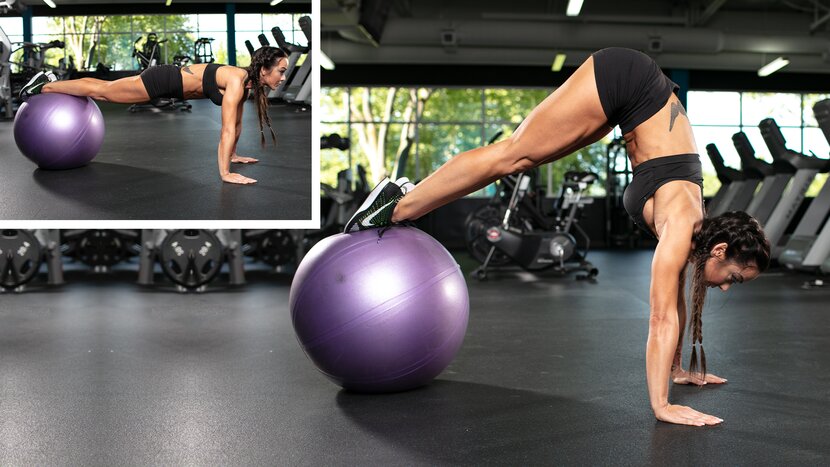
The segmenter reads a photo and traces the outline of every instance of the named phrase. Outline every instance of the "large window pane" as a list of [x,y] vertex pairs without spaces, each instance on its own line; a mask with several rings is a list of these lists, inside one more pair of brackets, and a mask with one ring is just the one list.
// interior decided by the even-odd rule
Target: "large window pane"
[[786,147],[791,150],[799,152],[804,152],[802,144],[802,137],[801,128],[781,128],[781,132],[785,140]]
[[235,14],[235,26],[237,31],[255,31],[259,32],[262,31],[262,14]]
[[715,169],[707,150],[706,146],[710,144],[714,144],[721,155],[726,166],[739,170],[741,166],[740,158],[732,142],[732,135],[738,132],[740,128],[736,126],[732,127],[715,127],[694,125],[692,128],[700,153],[704,179],[704,196],[709,197],[714,195],[720,187],[721,183],[717,178]]
[[97,49],[97,57],[93,64],[93,69],[99,62],[111,67],[113,71],[126,70],[130,70],[135,68],[135,63],[132,54],[133,41],[129,33],[122,34],[110,34],[102,35],[100,44]]
[[462,152],[481,146],[481,125],[435,124],[421,124],[419,128],[417,149],[419,160],[418,177],[423,178],[442,165],[452,157]]
[[766,144],[761,135],[760,130],[756,127],[744,127],[743,130],[747,137],[755,153],[756,158],[758,158],[770,163],[772,162],[770,152]]
[[426,104],[420,120],[426,122],[477,122],[482,120],[482,94],[480,89],[433,89]]
[[32,18],[32,34],[52,34],[60,32],[63,32],[63,17],[43,17],[37,16]]
[[[23,36],[23,27],[22,18],[18,17],[0,17],[0,27],[10,38],[13,36]],[[16,42],[17,40],[11,38],[12,42]]]
[[830,157],[830,145],[828,145],[828,141],[823,131],[817,128],[804,128],[803,132],[804,146],[804,152],[808,154],[813,153],[819,157],[824,158]]
[[320,95],[320,109],[321,121],[326,122],[348,122],[348,88],[322,88]]
[[785,93],[765,93],[745,92],[743,96],[742,108],[743,124],[750,126],[757,126],[760,121],[766,118],[773,118],[781,126],[801,126],[801,98],[799,94]]
[[709,170],[714,174],[714,168],[706,152],[706,146],[709,144],[714,144],[722,155],[725,165],[738,169],[740,168],[740,159],[732,141],[732,136],[741,130],[736,126],[732,127],[728,126],[718,127],[714,127],[693,125],[692,129],[699,149],[704,170]]
[[531,110],[544,100],[553,90],[544,89],[523,89],[510,88],[506,89],[488,89],[484,91],[485,99],[485,114],[487,121],[510,122],[515,128],[529,114]]
[[223,14],[199,14],[197,17],[197,30],[201,33],[206,31],[209,32],[214,32],[218,31],[227,32],[227,17]]
[[804,94],[804,101],[803,118],[805,126],[817,126],[817,122],[814,115],[813,110],[813,106],[818,102],[822,100],[830,98],[830,94]]
[[687,111],[690,121],[695,125],[741,125],[741,116],[740,93],[732,92],[689,91],[687,95]]

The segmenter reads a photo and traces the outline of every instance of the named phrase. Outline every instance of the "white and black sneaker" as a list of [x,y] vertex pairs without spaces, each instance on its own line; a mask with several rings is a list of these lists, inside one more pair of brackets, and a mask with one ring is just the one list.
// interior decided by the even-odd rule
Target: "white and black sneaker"
[[390,226],[393,213],[396,205],[403,196],[415,186],[406,178],[402,178],[394,182],[385,177],[372,191],[347,223],[344,229],[344,233]]
[[41,93],[43,86],[51,82],[57,81],[57,77],[50,71],[42,71],[38,73],[21,89],[19,97],[23,101],[27,100],[31,96]]
[[404,194],[405,194],[411,191],[415,188],[415,184],[411,183],[409,179],[405,177],[402,177],[395,181],[395,184],[399,185]]

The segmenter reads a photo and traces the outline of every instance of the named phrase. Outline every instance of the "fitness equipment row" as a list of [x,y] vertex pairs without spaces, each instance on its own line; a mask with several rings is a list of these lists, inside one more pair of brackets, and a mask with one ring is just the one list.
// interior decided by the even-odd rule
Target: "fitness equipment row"
[[[311,106],[311,68],[312,64],[310,52],[311,48],[311,19],[307,16],[298,18],[298,23],[307,40],[308,46],[302,46],[290,43],[286,39],[284,34],[279,27],[272,28],[271,33],[278,46],[288,55],[288,67],[285,74],[286,79],[278,88],[270,92],[268,98],[277,99],[290,103],[305,106]],[[271,46],[265,34],[258,34],[258,40],[261,47]],[[256,50],[250,41],[246,39],[245,44],[252,57]]]
[[[759,125],[763,139],[773,159],[771,164],[757,158],[747,136],[742,131],[733,135],[732,140],[741,161],[741,170],[727,167],[717,146],[713,144],[708,144],[706,148],[722,186],[707,206],[708,215],[715,216],[728,211],[743,210],[753,216],[761,223],[772,246],[772,258],[788,269],[817,273],[830,273],[830,224],[827,220],[830,213],[830,183],[826,182],[800,219],[796,217],[808,189],[818,174],[830,172],[830,160],[800,153],[786,147],[786,141],[774,119],[769,118],[761,121]],[[830,100],[822,100],[814,105],[813,110],[818,123],[826,138],[830,141]],[[795,223],[791,236],[786,234]]]
[[45,266],[48,277],[43,285],[55,286],[63,284],[65,268],[77,269],[80,264],[95,273],[108,273],[116,268],[137,270],[137,283],[146,286],[162,286],[172,284],[180,291],[204,291],[208,285],[215,282],[223,270],[227,272],[227,286],[244,286],[246,268],[263,269],[264,264],[273,272],[293,272],[298,260],[297,252],[294,246],[296,232],[279,230],[209,230],[189,229],[167,230],[20,230],[7,229],[0,231],[0,291],[22,291],[36,279]]
[[[12,43],[4,31],[0,27],[0,105],[3,109],[3,115],[7,118],[12,118],[21,102],[17,102],[17,96],[21,88],[32,76],[41,71],[52,71],[60,79],[64,79],[75,71],[74,61],[70,55],[68,63],[65,59],[60,59],[57,67],[45,63],[45,51],[54,48],[64,48],[65,44],[61,41],[56,40],[46,43],[40,43],[20,42]],[[24,59],[20,62],[11,62],[12,55],[22,49]],[[20,71],[12,74],[11,65],[17,66]]]

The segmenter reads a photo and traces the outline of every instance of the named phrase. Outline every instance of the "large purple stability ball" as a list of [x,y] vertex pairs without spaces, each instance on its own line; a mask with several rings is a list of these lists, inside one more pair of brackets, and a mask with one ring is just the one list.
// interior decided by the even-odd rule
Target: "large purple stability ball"
[[299,265],[290,290],[290,307],[294,329],[304,351],[324,375],[345,389],[361,392],[391,392],[407,390],[426,385],[447,367],[461,347],[468,323],[469,299],[465,279],[456,261],[440,243],[422,231],[411,227],[392,227],[380,237],[377,229],[328,237],[314,246]]
[[32,96],[19,108],[14,121],[14,139],[21,152],[42,169],[70,169],[85,165],[95,157],[103,142],[105,130],[104,121],[100,110],[93,100],[87,97],[79,97],[56,93],[45,93]]

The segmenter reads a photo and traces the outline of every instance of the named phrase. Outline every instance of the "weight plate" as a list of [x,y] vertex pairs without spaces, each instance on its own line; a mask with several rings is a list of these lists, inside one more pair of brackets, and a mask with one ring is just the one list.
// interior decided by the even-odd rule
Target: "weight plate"
[[215,234],[207,230],[184,229],[173,231],[166,236],[159,252],[159,257],[163,272],[174,282],[186,288],[197,288],[208,283],[218,275],[224,259],[223,247]]
[[260,239],[257,251],[257,258],[267,264],[275,267],[293,263],[296,259],[296,245],[289,232],[281,230],[268,230]]
[[7,288],[15,288],[25,284],[32,280],[38,272],[42,258],[40,244],[31,232],[24,230],[1,230],[0,235],[0,287]]
[[80,261],[90,266],[95,267],[101,266],[105,267],[109,267],[118,263],[124,260],[125,256],[124,242],[120,235],[115,232],[107,230],[87,230],[79,239],[77,245],[77,256]]

